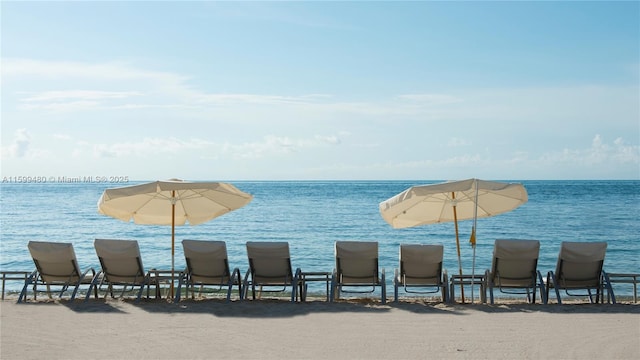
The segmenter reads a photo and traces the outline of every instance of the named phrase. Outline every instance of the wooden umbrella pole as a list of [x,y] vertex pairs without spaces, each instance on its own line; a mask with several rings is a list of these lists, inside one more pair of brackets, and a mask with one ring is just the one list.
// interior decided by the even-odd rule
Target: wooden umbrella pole
[[452,199],[454,204],[453,206],[454,224],[455,226],[456,242],[458,259],[460,279],[460,284],[462,301],[463,305],[465,303],[464,288],[462,278],[463,272],[461,264],[461,253],[459,239],[459,233],[457,219],[457,211],[455,203],[455,192],[452,192]]

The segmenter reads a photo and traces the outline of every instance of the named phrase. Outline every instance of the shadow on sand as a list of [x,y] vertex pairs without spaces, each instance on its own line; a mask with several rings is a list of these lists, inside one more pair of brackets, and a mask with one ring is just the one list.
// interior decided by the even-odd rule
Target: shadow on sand
[[132,299],[109,299],[92,299],[86,302],[79,300],[42,300],[25,302],[20,306],[49,306],[62,305],[77,313],[129,313],[128,307],[132,306],[149,313],[180,314],[209,314],[217,317],[276,318],[302,316],[314,313],[387,313],[393,311],[405,311],[417,314],[438,314],[467,315],[473,312],[496,313],[548,313],[569,314],[573,313],[608,314],[622,313],[629,314],[640,314],[640,305],[628,302],[616,304],[592,304],[579,302],[564,304],[529,304],[510,300],[492,305],[479,303],[471,304],[447,304],[442,302],[413,300],[387,303],[383,305],[376,299],[353,299],[341,300],[331,303],[320,300],[292,303],[282,299],[264,299],[227,302],[221,299],[184,300],[178,303],[173,303],[164,299],[142,299],[139,303]]

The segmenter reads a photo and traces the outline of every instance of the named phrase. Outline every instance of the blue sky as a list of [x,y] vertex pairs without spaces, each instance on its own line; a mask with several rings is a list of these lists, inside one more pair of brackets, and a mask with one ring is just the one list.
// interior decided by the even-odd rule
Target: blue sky
[[127,176],[133,180],[180,178],[190,180],[460,179],[474,177],[488,179],[640,179],[640,2],[101,2],[1,2],[2,107],[1,112],[2,177],[31,176]]

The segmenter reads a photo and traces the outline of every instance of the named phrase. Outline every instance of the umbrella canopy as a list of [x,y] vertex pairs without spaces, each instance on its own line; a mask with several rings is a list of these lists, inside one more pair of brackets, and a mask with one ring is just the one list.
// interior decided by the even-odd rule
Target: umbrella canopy
[[137,224],[160,225],[172,225],[171,245],[172,249],[172,277],[174,269],[175,239],[175,227],[188,223],[195,226],[242,207],[252,200],[253,196],[243,192],[231,184],[218,182],[190,182],[174,179],[166,181],[158,181],[130,186],[106,189],[98,201],[98,212],[126,222],[132,221]]
[[474,268],[475,266],[475,234],[477,218],[489,217],[510,211],[527,202],[528,198],[527,193],[523,185],[515,183],[506,183],[473,179],[426,185],[414,186],[380,203],[379,208],[382,218],[394,228],[406,228],[429,224],[448,222],[455,222],[456,240],[460,276],[462,273],[457,220],[474,220],[470,242],[474,247]]
[[473,179],[426,185],[414,186],[380,203],[380,213],[384,220],[394,228],[406,228],[429,224],[488,217],[510,211],[525,203],[528,199],[526,190],[521,184],[496,182]]

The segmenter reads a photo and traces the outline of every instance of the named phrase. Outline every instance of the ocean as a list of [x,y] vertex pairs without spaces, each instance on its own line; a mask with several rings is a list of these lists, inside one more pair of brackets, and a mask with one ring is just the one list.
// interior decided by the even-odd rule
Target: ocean
[[[198,226],[176,227],[175,265],[178,270],[185,267],[181,239],[226,240],[230,267],[239,267],[243,276],[248,268],[245,245],[247,241],[289,241],[292,266],[307,271],[332,271],[334,264],[333,244],[338,240],[362,240],[379,242],[379,265],[386,270],[388,291],[391,295],[393,270],[398,266],[398,248],[401,243],[444,244],[444,266],[450,275],[458,272],[454,223],[443,223],[407,229],[393,229],[381,218],[378,208],[379,203],[411,186],[439,181],[229,181],[240,189],[253,195],[255,199],[245,207]],[[468,243],[472,221],[459,221],[462,264],[465,273],[482,274],[490,266],[494,239],[538,239],[541,243],[538,268],[544,275],[555,268],[561,241],[604,241],[608,243],[605,270],[612,273],[640,273],[640,181],[626,181],[518,181],[527,189],[529,201],[513,211],[489,218],[478,219],[475,271],[472,267],[473,249]],[[139,242],[145,268],[171,269],[171,226],[138,225],[124,222],[97,213],[97,202],[104,189],[137,183],[118,184],[73,182],[69,183],[2,183],[0,189],[0,271],[31,271],[35,267],[26,246],[29,240],[72,242],[81,267],[100,269],[93,245],[94,238],[133,239]],[[631,286],[615,285],[616,295],[631,295]],[[14,281],[6,284],[8,291],[19,291],[22,285]]]

